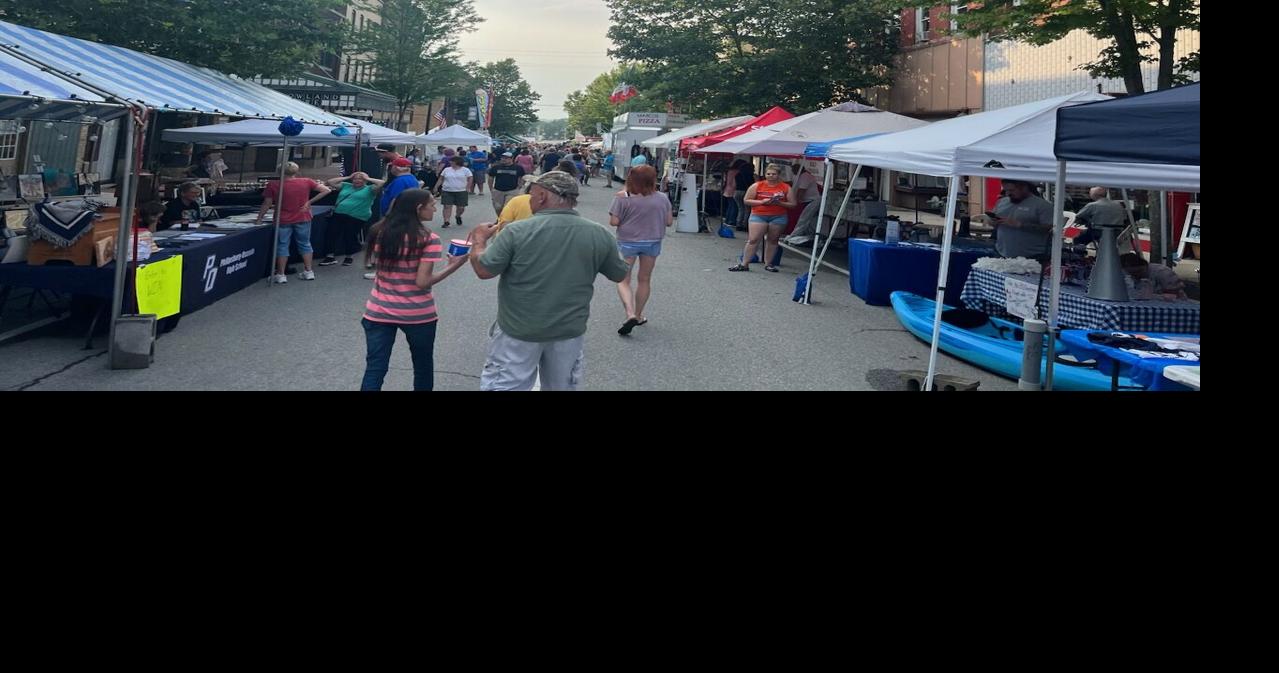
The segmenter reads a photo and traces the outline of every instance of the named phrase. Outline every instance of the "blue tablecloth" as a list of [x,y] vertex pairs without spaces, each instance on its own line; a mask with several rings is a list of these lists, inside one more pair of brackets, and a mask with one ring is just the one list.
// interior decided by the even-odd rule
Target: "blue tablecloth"
[[[1136,384],[1153,391],[1164,391],[1168,390],[1189,391],[1193,389],[1168,379],[1162,375],[1165,367],[1176,365],[1196,365],[1196,362],[1179,359],[1157,358],[1144,358],[1117,348],[1092,342],[1088,338],[1089,330],[1063,330],[1060,334],[1060,342],[1072,355],[1081,360],[1093,359],[1097,361],[1097,369],[1110,374],[1118,366],[1120,376],[1128,377]],[[1146,336],[1175,339],[1182,338],[1197,338],[1197,335],[1185,335],[1142,332]]]
[[[185,315],[207,306],[265,277],[273,260],[271,251],[272,227],[265,226],[229,233],[225,236],[192,243],[179,248],[160,249],[151,256],[148,262],[156,262],[179,254],[183,256],[182,293],[180,314]],[[112,296],[115,270],[115,262],[102,267],[90,266],[48,265],[31,266],[24,263],[0,264],[0,285],[45,289],[69,294],[93,296],[109,300]]]
[[[1118,302],[1093,299],[1087,296],[1084,288],[1073,285],[1062,285],[1059,304],[1058,326],[1064,328],[1099,330],[1133,331],[1191,335],[1200,334],[1200,303],[1192,301],[1136,301]],[[982,311],[994,317],[1017,319],[1006,312],[1005,279],[1011,277],[1033,285],[1038,285],[1040,279],[1034,275],[1010,275],[982,269],[973,269],[963,287],[961,297],[966,307]],[[1050,299],[1050,284],[1046,279],[1038,293],[1042,319],[1047,319]]]
[[[892,246],[872,239],[854,239],[849,242],[850,286],[852,293],[864,299],[868,304],[886,306],[891,304],[890,296],[893,291],[906,291],[929,298],[935,298],[940,260],[940,246],[901,243]],[[945,299],[947,304],[958,305],[960,294],[973,263],[979,258],[995,254],[993,248],[960,244],[952,247]]]

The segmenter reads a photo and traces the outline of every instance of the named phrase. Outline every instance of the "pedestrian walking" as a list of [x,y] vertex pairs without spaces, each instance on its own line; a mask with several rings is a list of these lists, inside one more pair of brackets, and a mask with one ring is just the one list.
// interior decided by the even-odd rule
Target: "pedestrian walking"
[[465,264],[466,257],[448,258],[444,270],[435,274],[435,263],[444,259],[442,240],[424,224],[433,219],[436,203],[431,193],[420,189],[411,189],[400,194],[390,212],[375,230],[368,247],[376,262],[375,280],[361,321],[366,337],[366,367],[361,386],[362,391],[380,391],[384,382],[397,333],[403,331],[410,349],[414,373],[413,389],[418,392],[433,390],[433,352],[438,316],[432,288]]
[[[644,165],[633,168],[628,173],[625,192],[615,197],[609,209],[610,225],[617,228],[617,247],[627,266],[626,276],[617,284],[618,294],[626,314],[626,321],[617,332],[626,337],[637,326],[646,324],[645,308],[651,294],[652,275],[657,258],[661,253],[662,242],[667,228],[673,224],[674,218],[670,198],[656,190],[656,170],[651,166]],[[638,260],[639,269],[636,289],[632,290],[630,282],[631,270]]]

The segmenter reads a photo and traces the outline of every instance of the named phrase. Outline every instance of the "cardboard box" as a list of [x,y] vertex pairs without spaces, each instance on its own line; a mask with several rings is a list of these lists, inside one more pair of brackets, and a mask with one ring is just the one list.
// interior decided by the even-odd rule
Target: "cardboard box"
[[71,246],[64,248],[57,247],[47,241],[41,240],[32,241],[29,247],[27,261],[29,265],[43,265],[50,261],[57,260],[70,261],[73,266],[88,266],[94,263],[96,242],[104,238],[113,238],[119,226],[119,213],[105,212],[94,224],[92,233],[86,233]]

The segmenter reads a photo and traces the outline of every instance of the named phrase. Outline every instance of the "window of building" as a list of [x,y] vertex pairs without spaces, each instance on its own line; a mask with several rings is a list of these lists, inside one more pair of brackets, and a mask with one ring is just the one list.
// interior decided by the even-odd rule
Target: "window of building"
[[11,160],[16,159],[18,135],[17,131],[18,121],[0,121],[0,160]]
[[[967,13],[969,9],[968,3],[962,4],[952,4],[950,13],[953,15],[958,15]],[[953,18],[950,22],[950,29],[953,33],[958,30],[958,21]]]
[[917,43],[929,42],[929,37],[928,33],[930,28],[929,8],[925,7],[917,7],[915,15],[915,38]]

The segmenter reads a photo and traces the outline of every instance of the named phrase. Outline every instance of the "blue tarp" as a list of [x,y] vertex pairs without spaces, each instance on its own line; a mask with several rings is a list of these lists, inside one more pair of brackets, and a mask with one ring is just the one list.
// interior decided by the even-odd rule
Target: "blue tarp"
[[1059,160],[1117,163],[1134,163],[1200,166],[1200,83],[1107,101],[1065,107],[1058,110],[1054,153]]
[[873,133],[863,135],[823,142],[809,143],[804,150],[804,157],[810,159],[825,158],[830,148],[834,145],[841,144],[863,140],[885,134],[881,133]]

